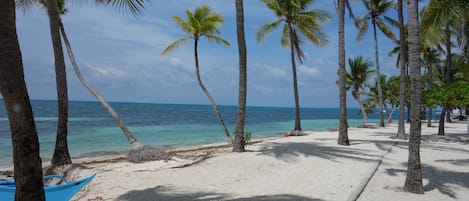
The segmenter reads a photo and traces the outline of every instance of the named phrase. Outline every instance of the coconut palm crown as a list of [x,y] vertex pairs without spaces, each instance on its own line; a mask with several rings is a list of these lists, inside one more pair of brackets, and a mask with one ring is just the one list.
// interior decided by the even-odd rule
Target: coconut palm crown
[[172,19],[181,27],[183,31],[189,35],[179,39],[175,41],[169,45],[163,50],[162,54],[165,54],[181,46],[190,39],[198,40],[202,38],[205,38],[216,43],[225,45],[230,46],[229,42],[219,36],[220,35],[220,31],[218,27],[222,25],[224,21],[223,17],[219,14],[211,11],[209,6],[204,5],[195,9],[194,13],[187,9],[186,10],[187,20],[183,20],[180,16],[173,16]]

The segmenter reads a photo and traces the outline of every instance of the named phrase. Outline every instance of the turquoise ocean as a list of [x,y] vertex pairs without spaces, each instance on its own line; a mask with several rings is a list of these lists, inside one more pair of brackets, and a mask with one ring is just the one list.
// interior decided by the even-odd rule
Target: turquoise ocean
[[[169,104],[139,103],[119,103],[115,102],[111,104],[139,141],[146,145],[158,146],[166,148],[175,148],[213,143],[225,143],[224,133],[214,115],[210,105],[191,105]],[[69,113],[68,136],[70,154],[74,158],[121,154],[129,149],[128,141],[108,113],[99,102],[69,101]],[[245,130],[253,133],[253,138],[260,138],[280,136],[285,132],[293,129],[294,123],[294,108],[272,107],[247,107]],[[55,144],[57,120],[57,101],[33,100],[32,105],[40,143],[41,159],[48,162],[52,156]],[[339,126],[339,108],[302,108],[301,113],[303,130],[321,131]],[[12,144],[7,115],[3,103],[0,107],[0,166],[12,165]],[[230,132],[235,128],[237,106],[218,106]],[[348,110],[349,125],[353,126],[363,123],[358,108]],[[371,122],[377,122],[377,113],[369,116]],[[392,115],[397,118],[398,110]]]

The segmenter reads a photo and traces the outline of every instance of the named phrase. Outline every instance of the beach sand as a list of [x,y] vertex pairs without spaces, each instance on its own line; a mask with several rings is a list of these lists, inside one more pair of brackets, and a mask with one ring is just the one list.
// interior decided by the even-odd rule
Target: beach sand
[[[337,131],[309,132],[307,136],[266,139],[259,143],[247,146],[247,153],[231,153],[229,148],[220,148],[208,151],[201,150],[184,154],[169,161],[158,161],[136,164],[123,161],[87,164],[85,169],[76,170],[74,177],[83,177],[97,172],[96,178],[73,198],[76,200],[177,200],[231,200],[235,201],[256,200],[304,200],[308,201],[351,200],[369,201],[386,200],[420,200],[430,201],[453,200],[467,200],[469,196],[469,138],[465,122],[446,124],[446,136],[436,136],[437,127],[428,128],[423,124],[421,152],[425,194],[419,195],[404,192],[403,188],[406,174],[407,150],[408,142],[393,138],[397,130],[397,124],[391,124],[384,128],[349,128],[349,135],[351,146],[337,146]],[[184,168],[173,168],[192,163],[204,156],[209,158]],[[198,153],[201,157],[187,157]]]
[[[235,201],[256,200],[276,200],[337,201],[353,200],[368,201],[397,200],[401,201],[410,200],[434,201],[449,200],[467,200],[469,196],[469,138],[465,122],[446,124],[446,136],[436,136],[437,128],[428,128],[423,124],[421,154],[425,194],[419,195],[404,192],[403,188],[406,174],[407,150],[408,142],[393,138],[397,130],[397,124],[391,124],[384,128],[349,128],[350,147],[337,145],[337,131],[309,132],[307,136],[264,139],[262,142],[247,146],[247,153],[231,153],[229,148],[220,148],[179,154],[169,161],[158,161],[135,164],[123,161],[86,164],[75,170],[71,176],[77,178],[97,173],[97,177],[72,199],[83,201],[92,200],[173,200],[177,201],[188,200],[231,200]],[[187,167],[173,168],[190,164],[204,157],[207,159]]]

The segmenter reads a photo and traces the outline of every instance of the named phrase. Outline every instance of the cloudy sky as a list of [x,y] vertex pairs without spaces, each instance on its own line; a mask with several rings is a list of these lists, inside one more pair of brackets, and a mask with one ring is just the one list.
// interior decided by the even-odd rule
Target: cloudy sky
[[[181,48],[166,55],[161,55],[161,51],[174,40],[186,36],[170,17],[176,15],[185,17],[185,9],[193,10],[195,7],[207,4],[215,11],[223,15],[225,22],[221,29],[222,37],[231,42],[231,47],[221,46],[203,39],[199,44],[199,56],[202,79],[219,105],[236,105],[238,89],[238,60],[234,0],[180,0],[174,1],[152,0],[145,8],[141,15],[133,16],[127,12],[112,7],[98,6],[92,3],[84,4],[67,4],[69,12],[63,16],[64,24],[80,67],[86,79],[109,101],[159,103],[198,104],[209,104],[208,100],[197,85],[195,72],[192,41]],[[294,103],[289,49],[280,46],[280,29],[270,34],[262,44],[257,43],[255,33],[261,25],[275,20],[274,15],[259,0],[245,0],[245,28],[248,51],[248,106],[276,106],[293,107]],[[323,25],[324,31],[328,35],[329,43],[322,48],[307,42],[304,47],[307,58],[304,63],[298,67],[300,103],[304,107],[330,107],[337,108],[339,104],[337,81],[337,19],[332,1],[315,1],[311,8],[328,10],[334,16],[331,21]],[[33,8],[25,13],[18,9],[17,16],[18,33],[23,56],[26,80],[31,99],[56,99],[53,57],[47,14],[40,8]],[[356,43],[357,30],[348,18],[346,28],[346,50],[347,58],[362,55],[374,60],[372,32],[371,29],[362,42]],[[388,51],[396,45],[379,33],[380,61],[383,74],[398,75],[398,70],[395,66],[395,57],[388,57]],[[69,84],[69,96],[71,100],[95,100],[76,78],[67,59],[67,69]],[[357,17],[365,12],[362,3],[356,2],[352,6]],[[348,103],[350,107],[357,107],[356,103],[348,92]],[[396,16],[396,11],[391,11],[388,16]]]

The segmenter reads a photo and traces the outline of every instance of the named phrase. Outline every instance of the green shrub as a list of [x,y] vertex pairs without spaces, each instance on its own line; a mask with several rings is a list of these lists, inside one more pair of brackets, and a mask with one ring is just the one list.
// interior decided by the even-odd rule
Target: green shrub
[[[244,144],[247,145],[250,141],[252,137],[252,132],[246,131],[248,132],[244,132],[243,141],[244,139]],[[230,139],[232,140],[232,144],[234,144],[235,140],[234,138]],[[233,136],[237,135],[236,134],[236,131],[233,131]]]

